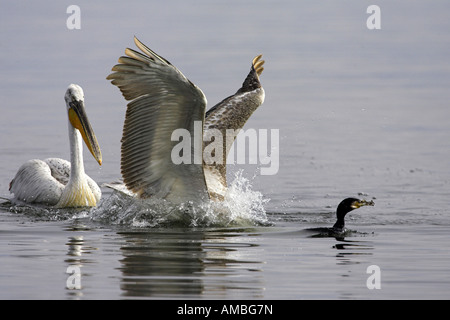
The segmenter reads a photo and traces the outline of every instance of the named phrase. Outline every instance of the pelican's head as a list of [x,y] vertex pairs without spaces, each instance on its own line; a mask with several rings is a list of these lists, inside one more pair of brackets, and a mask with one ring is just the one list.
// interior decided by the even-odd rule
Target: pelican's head
[[100,149],[96,137],[88,119],[87,116],[84,105],[84,95],[83,91],[81,87],[75,84],[70,84],[65,94],[65,98],[66,104],[68,111],[69,120],[72,126],[80,132],[87,146],[91,153],[100,165],[102,164],[102,157]]

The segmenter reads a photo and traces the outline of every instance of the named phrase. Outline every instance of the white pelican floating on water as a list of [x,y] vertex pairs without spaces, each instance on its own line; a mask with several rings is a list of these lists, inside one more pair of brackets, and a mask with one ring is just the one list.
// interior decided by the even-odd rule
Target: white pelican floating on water
[[16,175],[10,184],[10,192],[14,194],[14,201],[60,207],[83,207],[96,206],[101,196],[101,190],[91,178],[85,174],[83,160],[82,137],[97,162],[101,165],[102,159],[101,152],[95,135],[87,117],[84,106],[84,93],[80,86],[71,83],[66,92],[65,97],[69,122],[69,135],[71,162],[57,158],[51,158],[43,160],[34,159],[28,161],[20,167]]
[[[129,101],[125,118],[121,149],[121,170],[123,181],[129,193],[141,198],[147,198],[153,196],[177,203],[189,201],[201,201],[206,199],[223,200],[227,189],[226,174],[226,158],[232,143],[225,144],[225,138],[223,142],[222,161],[211,163],[204,158],[203,151],[212,141],[203,138],[213,129],[219,131],[226,137],[226,129],[240,130],[251,115],[264,102],[264,91],[258,79],[263,69],[261,55],[254,58],[250,71],[241,88],[234,94],[216,105],[205,114],[206,98],[202,91],[168,61],[154,52],[134,37],[135,44],[143,53],[127,48],[124,56],[119,58],[119,63],[112,68],[113,73],[106,78],[120,89],[125,99]],[[179,142],[171,140],[172,133],[178,129],[185,129],[190,133],[192,144],[191,153],[194,159],[201,159],[200,163],[183,164],[175,164],[171,157],[172,150]],[[202,124],[199,129],[204,133],[195,135],[195,122]]]

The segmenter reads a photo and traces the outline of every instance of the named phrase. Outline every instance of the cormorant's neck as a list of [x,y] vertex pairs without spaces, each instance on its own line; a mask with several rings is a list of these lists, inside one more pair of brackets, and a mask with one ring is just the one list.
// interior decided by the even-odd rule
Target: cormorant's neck
[[343,216],[342,218],[338,218],[338,219],[334,225],[333,224],[333,229],[344,229],[345,225],[345,221]]
[[347,213],[353,210],[352,208],[348,208],[345,203],[340,203],[338,206],[336,213],[337,219],[337,220],[333,227],[335,229],[344,229],[345,225],[345,220],[344,220]]
[[338,219],[335,224],[334,223],[333,229],[344,229],[345,225],[345,223],[344,218],[339,219],[338,217]]

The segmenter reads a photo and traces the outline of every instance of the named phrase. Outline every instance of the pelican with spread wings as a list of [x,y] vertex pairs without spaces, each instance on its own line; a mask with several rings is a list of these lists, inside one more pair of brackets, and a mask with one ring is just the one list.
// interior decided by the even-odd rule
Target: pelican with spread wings
[[[230,139],[223,139],[222,161],[211,162],[203,156],[203,149],[213,142],[204,138],[212,131],[221,133],[225,138],[227,134],[227,129],[233,129],[235,134],[241,129],[255,110],[263,103],[265,94],[259,80],[264,62],[259,55],[253,59],[250,71],[241,88],[234,94],[224,99],[205,113],[207,101],[203,92],[168,61],[154,52],[135,37],[135,43],[142,53],[127,48],[124,56],[120,57],[107,79],[119,88],[128,103],[125,118],[121,143],[121,171],[124,185],[128,193],[140,198],[159,197],[176,203],[204,201],[208,199],[223,200],[227,191],[226,168],[226,159],[231,146]],[[199,162],[175,164],[172,158],[172,150],[180,142],[171,140],[173,131],[183,129],[188,131],[192,140],[190,153],[194,159],[203,159]],[[194,134],[195,126],[200,121],[202,134]]]

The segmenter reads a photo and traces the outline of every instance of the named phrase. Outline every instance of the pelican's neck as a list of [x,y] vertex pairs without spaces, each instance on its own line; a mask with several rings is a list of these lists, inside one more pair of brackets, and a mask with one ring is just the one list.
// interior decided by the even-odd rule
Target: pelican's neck
[[70,177],[70,181],[75,182],[80,182],[85,179],[85,173],[84,169],[82,139],[80,132],[72,126],[69,121],[69,132],[70,150],[71,168]]
[[96,206],[97,200],[88,183],[84,170],[82,145],[83,141],[80,132],[72,126],[69,121],[69,135],[70,147],[71,169],[69,181],[63,191],[60,199],[56,207],[79,207]]

